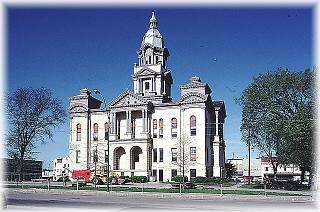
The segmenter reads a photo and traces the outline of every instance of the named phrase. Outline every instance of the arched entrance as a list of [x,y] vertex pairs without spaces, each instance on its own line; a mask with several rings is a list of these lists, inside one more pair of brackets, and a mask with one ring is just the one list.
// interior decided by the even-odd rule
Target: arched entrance
[[134,170],[136,167],[136,162],[139,162],[139,155],[142,154],[142,150],[139,146],[135,146],[131,148],[130,153],[130,169]]
[[125,154],[126,154],[125,150],[124,148],[120,146],[120,147],[115,148],[114,151],[113,169],[115,170],[119,170],[121,169],[120,162],[120,158]]

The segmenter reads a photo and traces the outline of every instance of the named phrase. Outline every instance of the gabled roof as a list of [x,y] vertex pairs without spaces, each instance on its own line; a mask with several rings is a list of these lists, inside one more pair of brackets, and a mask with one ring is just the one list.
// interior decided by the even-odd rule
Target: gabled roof
[[141,97],[133,94],[127,89],[121,94],[110,102],[108,105],[109,108],[120,107],[137,106],[142,105],[146,105],[149,103]]
[[144,67],[136,73],[135,72],[134,77],[140,76],[144,76],[151,75],[160,74],[155,71],[147,67]]

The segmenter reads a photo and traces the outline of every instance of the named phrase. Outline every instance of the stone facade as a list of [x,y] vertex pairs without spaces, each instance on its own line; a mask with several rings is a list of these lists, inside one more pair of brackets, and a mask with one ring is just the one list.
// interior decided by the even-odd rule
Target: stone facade
[[173,176],[181,174],[183,169],[188,178],[196,176],[224,176],[225,150],[225,142],[223,136],[223,126],[226,115],[224,102],[212,100],[210,87],[198,77],[191,77],[188,83],[180,86],[181,95],[178,101],[172,101],[171,94],[171,86],[173,82],[171,73],[166,64],[167,60],[170,55],[168,49],[164,47],[164,40],[157,26],[157,20],[153,12],[150,21],[150,25],[137,52],[138,56],[138,63],[134,64],[132,77],[134,86],[133,91],[126,90],[108,104],[106,108],[101,107],[101,101],[93,97],[88,89],[82,89],[80,95],[70,97],[70,141],[69,145],[72,170],[93,169],[96,164],[100,170],[108,164],[108,156],[109,154],[109,165],[112,174],[123,175],[147,176],[158,181],[168,181]]

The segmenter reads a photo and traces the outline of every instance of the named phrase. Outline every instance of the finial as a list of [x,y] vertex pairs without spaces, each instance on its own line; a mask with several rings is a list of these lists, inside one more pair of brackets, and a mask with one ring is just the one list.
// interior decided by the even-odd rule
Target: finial
[[157,20],[155,16],[155,11],[152,11],[152,15],[150,19],[150,28],[157,28]]

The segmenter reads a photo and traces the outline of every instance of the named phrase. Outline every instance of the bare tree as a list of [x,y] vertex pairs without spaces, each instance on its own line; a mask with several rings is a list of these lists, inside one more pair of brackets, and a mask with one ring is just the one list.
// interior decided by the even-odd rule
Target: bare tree
[[188,170],[190,166],[197,163],[196,160],[196,156],[195,154],[195,158],[191,158],[191,153],[190,149],[192,141],[191,140],[184,132],[179,139],[178,137],[178,141],[175,147],[176,147],[177,151],[176,153],[177,157],[176,156],[176,161],[173,161],[173,164],[177,165],[182,176],[183,184],[184,184],[185,179],[184,179],[186,175],[185,174],[187,170]]
[[7,99],[6,110],[7,119],[9,126],[8,132],[6,136],[6,147],[8,156],[18,161],[18,172],[21,180],[23,175],[24,167],[23,159],[30,159],[34,157],[36,153],[37,142],[45,143],[52,139],[54,129],[65,122],[66,112],[62,105],[61,101],[54,97],[49,89],[45,88],[39,88],[35,89],[31,88],[20,88],[8,95]]

